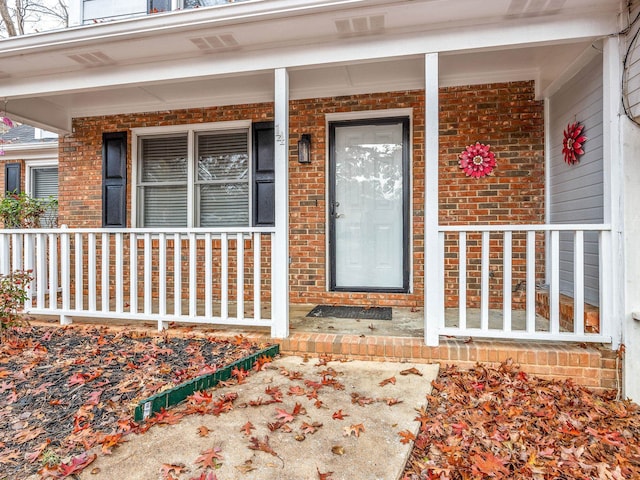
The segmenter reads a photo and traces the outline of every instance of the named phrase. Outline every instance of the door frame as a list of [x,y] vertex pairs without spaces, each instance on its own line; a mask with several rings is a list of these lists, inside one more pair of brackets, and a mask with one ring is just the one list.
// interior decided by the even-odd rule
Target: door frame
[[[410,151],[411,146],[410,139],[410,116],[392,116],[390,117],[379,117],[348,120],[329,121],[328,126],[329,165],[328,190],[329,199],[328,206],[329,254],[329,290],[339,292],[410,293],[410,201],[411,197],[410,190],[410,160],[411,156]],[[402,142],[403,148],[402,157],[403,185],[402,206],[402,250],[402,273],[403,283],[402,287],[394,288],[359,286],[355,287],[340,287],[336,285],[336,228],[335,223],[336,167],[335,163],[336,153],[335,133],[336,127],[397,124],[402,123]]]

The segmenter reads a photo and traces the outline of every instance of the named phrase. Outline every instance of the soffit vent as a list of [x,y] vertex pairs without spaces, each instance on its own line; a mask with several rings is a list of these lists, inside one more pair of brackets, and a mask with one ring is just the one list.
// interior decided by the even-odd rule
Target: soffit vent
[[220,50],[237,48],[239,47],[239,43],[231,33],[225,33],[227,34],[214,35],[203,37],[190,38],[190,40],[199,50],[206,52],[218,51]]
[[68,58],[81,65],[87,67],[97,67],[109,65],[113,64],[114,60],[107,55],[102,52],[98,51],[83,53],[68,55]]
[[337,32],[341,35],[353,35],[377,33],[383,30],[385,26],[385,15],[373,15],[372,16],[345,18],[347,19],[339,19],[335,21]]

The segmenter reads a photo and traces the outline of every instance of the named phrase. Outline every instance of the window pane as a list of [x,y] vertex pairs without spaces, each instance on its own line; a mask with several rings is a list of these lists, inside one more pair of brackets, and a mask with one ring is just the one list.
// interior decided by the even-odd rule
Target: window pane
[[[233,2],[231,0],[184,0],[184,7],[185,9],[201,7],[207,6],[211,6],[224,4]],[[243,0],[235,0],[238,1],[245,1]]]
[[[31,195],[36,198],[47,199],[51,197],[57,199],[58,197],[58,167],[33,167],[31,170]],[[48,205],[47,209],[40,219],[40,225],[44,228],[53,228],[57,226],[58,212],[58,208],[54,205]]]
[[248,160],[247,131],[242,132],[210,134],[202,134],[197,137],[198,144],[197,163],[198,181],[235,180],[248,180]]
[[32,184],[32,196],[36,198],[46,198],[50,197],[58,198],[58,167],[43,167],[41,168],[31,168]]
[[143,138],[141,141],[141,167],[142,171],[140,177],[142,182],[186,182],[187,178],[187,134],[181,135]]
[[151,186],[147,186],[141,187],[144,200],[142,213],[144,221],[144,227],[187,227],[187,187],[186,186],[165,186],[161,187]]
[[200,185],[199,189],[200,205],[200,226],[205,227],[247,226],[249,222],[248,197],[248,183],[231,183],[229,184],[216,184]]

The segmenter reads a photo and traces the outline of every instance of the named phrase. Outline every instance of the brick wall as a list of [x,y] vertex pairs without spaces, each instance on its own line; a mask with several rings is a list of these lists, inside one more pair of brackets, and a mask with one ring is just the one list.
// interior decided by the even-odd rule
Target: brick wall
[[[518,82],[507,84],[477,85],[471,87],[453,87],[440,90],[440,222],[445,225],[478,224],[533,224],[544,223],[544,132],[543,103],[534,100],[534,86],[532,82]],[[465,177],[458,165],[458,157],[465,147],[476,142],[490,145],[498,163],[492,175],[478,179]],[[512,284],[514,308],[523,308],[525,297],[526,242],[523,234],[513,234]],[[479,234],[469,234],[467,241],[468,252],[467,273],[468,291],[467,300],[470,307],[479,307],[481,238]],[[490,281],[490,308],[502,308],[502,234],[491,234]],[[458,277],[458,241],[457,234],[447,234],[445,261],[447,305],[457,306]],[[537,281],[544,281],[544,237],[540,234],[536,238]]]
[[[102,220],[101,216],[102,154],[102,134],[106,132],[128,131],[133,128],[157,126],[191,124],[237,120],[265,121],[273,119],[273,108],[271,104],[248,104],[239,106],[215,107],[111,116],[76,118],[73,122],[73,133],[59,140],[59,224],[65,224],[76,227],[100,227]],[[129,181],[127,188],[127,223],[131,222],[131,167],[131,135],[128,134],[128,160],[127,173]]]
[[[292,301],[310,303],[342,303],[417,306],[423,303],[423,251],[425,162],[424,157],[424,96],[422,90],[292,101],[290,116],[292,155],[300,133],[312,134],[312,164],[303,166],[290,161],[290,201]],[[325,115],[330,113],[375,110],[388,108],[409,108],[413,109],[412,168],[412,241],[413,292],[409,294],[388,294],[327,292],[326,246],[326,124]],[[515,83],[443,88],[440,92],[440,222],[445,225],[462,224],[494,224],[509,223],[532,224],[544,222],[544,141],[543,104],[534,100],[534,82]],[[466,146],[477,141],[491,145],[498,162],[494,175],[480,179],[467,178],[458,165],[458,156]],[[477,237],[470,237],[468,306],[477,306],[479,299],[479,260],[480,244]],[[457,305],[457,268],[456,241],[447,238],[447,305]],[[524,280],[524,239],[514,236],[514,285]],[[494,304],[501,302],[501,255],[492,259],[492,300]],[[515,294],[514,305],[521,305],[525,297]],[[543,274],[543,262],[539,261],[539,275]]]
[[[291,301],[302,303],[327,303],[417,306],[422,304],[424,287],[423,278],[424,181],[425,177],[424,144],[424,91],[401,91],[396,92],[298,100],[292,101],[290,108],[290,209]],[[326,214],[327,168],[326,157],[326,114],[390,109],[411,108],[413,112],[412,137],[412,184],[411,201],[413,210],[411,242],[413,279],[412,294],[396,294],[327,292]],[[441,89],[440,221],[445,224],[462,223],[540,223],[544,221],[543,104],[534,100],[534,82],[515,83],[446,88]],[[138,127],[196,123],[246,119],[261,121],[273,119],[273,107],[270,103],[74,119],[74,133],[60,140],[60,223],[72,226],[97,227],[101,225],[101,133],[127,130]],[[491,144],[499,163],[494,176],[481,179],[467,179],[457,165],[458,154],[468,145],[477,141]],[[312,135],[312,164],[298,164],[296,157],[297,140],[304,132]],[[447,271],[449,287],[454,288],[455,268],[450,265]],[[476,285],[470,283],[470,300],[477,296]],[[517,268],[521,252],[514,248],[514,264]],[[494,259],[494,268],[499,272],[500,259]],[[128,159],[128,174],[131,179],[131,158]],[[450,253],[455,253],[455,244],[449,244]],[[470,276],[477,275],[477,269],[470,268]],[[456,302],[452,293],[448,298],[449,303]],[[129,207],[132,186],[128,184]],[[496,292],[502,291],[496,279]]]

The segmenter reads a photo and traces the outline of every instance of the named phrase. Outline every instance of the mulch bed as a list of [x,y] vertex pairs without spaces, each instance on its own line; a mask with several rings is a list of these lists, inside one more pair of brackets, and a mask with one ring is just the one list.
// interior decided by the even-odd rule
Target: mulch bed
[[81,470],[92,458],[86,452],[99,445],[105,454],[124,440],[128,434],[139,429],[133,421],[133,409],[140,400],[190,379],[213,371],[258,351],[262,346],[251,343],[241,336],[226,340],[209,337],[171,337],[167,335],[149,336],[140,332],[112,331],[106,328],[90,327],[41,327],[30,326],[12,329],[0,345],[0,480],[27,477],[38,472],[49,478],[61,478]]
[[636,403],[615,400],[616,392],[596,393],[567,381],[550,381],[530,377],[508,361],[497,368],[479,365],[469,371],[460,371],[453,367],[443,368],[428,401],[428,406],[418,412],[416,420],[422,422],[403,480],[512,478],[520,479],[640,479],[640,409]]

